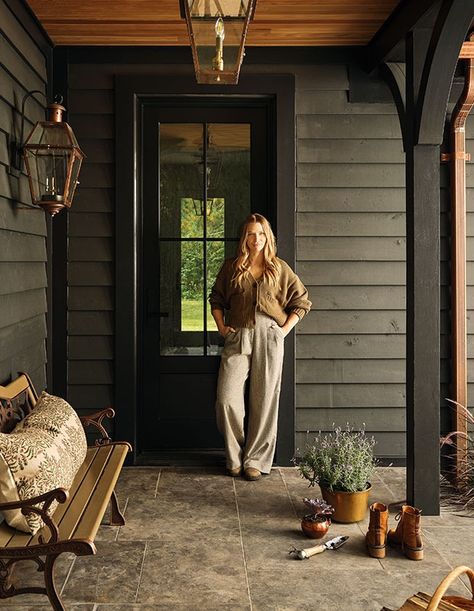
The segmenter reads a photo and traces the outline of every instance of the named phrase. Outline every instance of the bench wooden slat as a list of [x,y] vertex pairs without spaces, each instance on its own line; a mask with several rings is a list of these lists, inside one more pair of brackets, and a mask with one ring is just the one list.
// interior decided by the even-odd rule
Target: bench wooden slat
[[106,467],[103,472],[100,480],[97,484],[90,499],[79,525],[72,538],[77,539],[88,539],[93,541],[100,526],[102,518],[107,508],[108,502],[117,482],[120,472],[128,451],[128,446],[125,444],[118,444],[113,446],[113,452],[109,459]]
[[0,546],[2,547],[6,547],[11,539],[17,532],[6,524],[6,522],[2,522],[1,526],[0,527]]
[[59,526],[67,510],[69,505],[74,499],[80,487],[82,482],[92,463],[95,458],[97,451],[97,447],[88,447],[84,462],[79,469],[69,490],[69,497],[67,502],[63,504],[59,504],[54,514],[54,519],[57,525]]
[[[0,529],[0,543],[4,531],[6,538],[9,533],[9,539],[5,539],[2,547],[22,547],[37,543],[39,535],[43,534],[48,540],[49,536],[49,529],[43,529],[34,537],[28,534],[13,529],[4,524]],[[84,462],[81,466],[75,478],[71,487],[68,501],[64,504],[59,504],[54,514],[55,524],[59,524],[68,506],[75,494],[95,454],[95,448],[89,448]]]
[[106,465],[112,452],[113,446],[105,446],[97,449],[94,459],[81,482],[74,498],[74,501],[68,509],[59,525],[59,538],[63,540],[70,540],[87,506],[90,497]]
[[[69,491],[69,497],[66,503],[58,505],[53,517],[61,533],[61,525],[69,509],[69,506],[74,500],[96,456],[97,448],[93,447],[92,448],[88,448],[85,460],[78,471]],[[39,543],[39,537],[42,533],[47,540],[49,539],[49,529],[46,528],[39,531],[28,543],[28,545],[33,545]],[[14,542],[10,542],[10,546],[12,546]]]

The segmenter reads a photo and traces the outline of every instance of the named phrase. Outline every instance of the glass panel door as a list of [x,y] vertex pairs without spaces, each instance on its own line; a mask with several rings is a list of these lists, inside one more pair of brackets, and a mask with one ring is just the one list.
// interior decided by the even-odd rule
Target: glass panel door
[[242,101],[207,98],[198,104],[185,99],[175,98],[146,106],[143,114],[142,141],[143,194],[141,282],[142,308],[140,389],[142,394],[138,446],[144,464],[154,452],[222,448],[223,440],[216,428],[214,402],[222,342],[209,309],[208,296],[223,259],[235,256],[241,222],[253,210],[271,217],[268,201],[272,182],[268,150],[268,112],[266,104],[251,99],[246,107]]

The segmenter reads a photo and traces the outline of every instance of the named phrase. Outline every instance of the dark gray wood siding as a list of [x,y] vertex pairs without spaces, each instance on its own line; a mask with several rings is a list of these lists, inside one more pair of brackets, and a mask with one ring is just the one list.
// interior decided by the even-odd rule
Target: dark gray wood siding
[[[0,383],[8,381],[21,370],[30,373],[38,390],[46,387],[46,342],[47,280],[46,267],[47,253],[46,246],[47,228],[45,214],[42,210],[30,208],[31,202],[26,174],[21,174],[19,179],[8,174],[9,158],[8,143],[13,138],[19,139],[21,119],[19,111],[23,97],[28,90],[38,90],[46,92],[47,76],[46,56],[27,32],[7,3],[0,0]],[[25,111],[26,116],[25,131],[26,136],[36,120],[44,120],[44,104],[33,99],[28,100]]]
[[399,122],[394,104],[365,104],[348,102],[349,81],[346,65],[320,66],[304,71],[297,80],[296,116],[297,132],[297,250],[298,272],[309,289],[313,303],[312,310],[297,328],[296,445],[301,449],[317,430],[327,431],[336,426],[364,427],[377,438],[379,456],[402,457],[405,452],[405,177],[404,155]]
[[69,214],[68,285],[68,397],[72,404],[81,411],[96,410],[113,403],[114,311],[114,222],[114,107],[113,82],[110,76],[105,84],[95,71],[91,71],[91,78],[85,82],[78,82],[76,67],[72,65],[69,96],[69,116],[80,145],[87,157],[81,171],[80,184],[73,207]]
[[[405,454],[405,221],[404,156],[398,117],[394,104],[348,104],[349,75],[345,65],[266,66],[250,65],[243,68],[249,72],[272,72],[293,73],[296,77],[297,184],[297,271],[310,290],[314,308],[297,328],[296,389],[296,447],[304,445],[307,435],[337,425],[365,426],[378,440],[378,454],[394,458]],[[113,74],[159,73],[161,68],[143,65],[70,64],[69,118],[87,157],[77,198],[69,216],[69,369],[68,390],[70,399],[79,409],[96,408],[113,399],[114,233],[114,121]],[[189,66],[166,66],[161,72],[189,72]]]

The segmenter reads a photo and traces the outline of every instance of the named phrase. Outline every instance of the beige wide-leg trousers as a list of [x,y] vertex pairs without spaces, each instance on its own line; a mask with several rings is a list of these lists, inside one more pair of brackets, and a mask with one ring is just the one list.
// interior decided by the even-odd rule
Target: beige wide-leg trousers
[[[218,380],[216,410],[218,428],[225,438],[226,458],[227,468],[252,467],[264,473],[269,473],[271,469],[276,443],[279,398],[284,349],[284,335],[277,323],[270,317],[260,312],[256,312],[256,328],[241,328],[227,335],[222,353]],[[249,376],[249,406],[247,435],[244,434],[245,405],[244,400],[245,382]]]

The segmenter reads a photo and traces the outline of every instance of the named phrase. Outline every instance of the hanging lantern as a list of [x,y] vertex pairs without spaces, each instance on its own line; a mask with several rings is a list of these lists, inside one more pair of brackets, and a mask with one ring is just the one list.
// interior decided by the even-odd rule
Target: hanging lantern
[[181,16],[186,19],[187,26],[190,39],[197,82],[203,84],[237,84],[241,65],[244,54],[244,47],[248,26],[255,12],[256,0],[180,0]]
[[69,125],[62,120],[62,114],[66,109],[58,103],[48,104],[49,120],[37,122],[27,138],[23,147],[23,157],[28,175],[31,195],[33,204],[43,207],[49,214],[54,215],[62,209],[71,206],[78,180],[79,173],[84,156],[73,132]]

